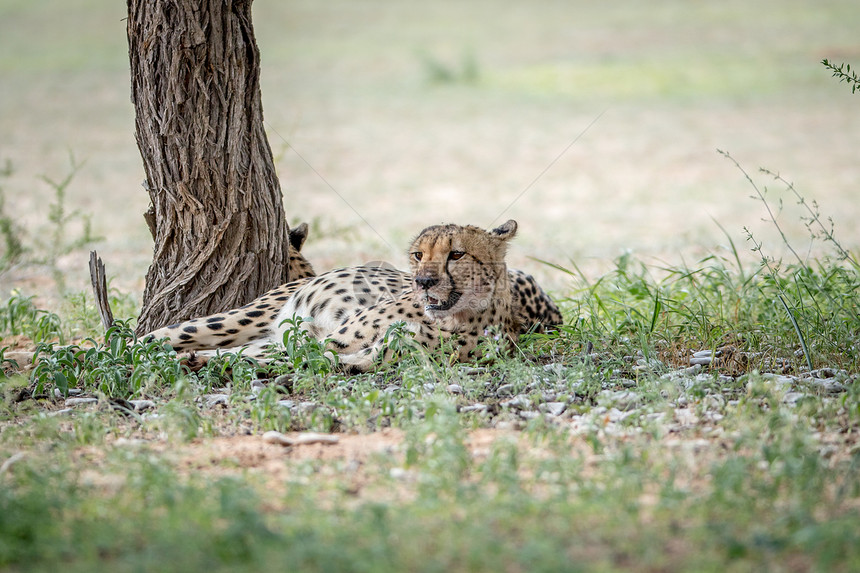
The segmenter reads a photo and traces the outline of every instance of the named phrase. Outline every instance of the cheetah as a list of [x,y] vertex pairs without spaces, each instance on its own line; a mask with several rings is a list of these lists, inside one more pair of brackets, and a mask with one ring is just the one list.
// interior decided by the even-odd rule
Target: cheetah
[[[341,363],[354,371],[367,371],[381,355],[384,359],[383,338],[389,326],[402,321],[419,343],[429,347],[438,346],[441,340],[455,335],[460,359],[468,358],[486,329],[495,326],[511,339],[527,330],[536,330],[561,323],[561,315],[554,303],[529,275],[518,271],[507,271],[504,262],[507,242],[516,234],[517,222],[510,221],[487,232],[474,226],[444,225],[427,227],[413,242],[409,252],[411,274],[382,266],[363,266],[338,269],[313,277],[305,277],[272,290],[242,308],[165,327],[150,334],[155,338],[166,338],[176,350],[203,350],[200,355],[209,356],[215,348],[231,352],[242,350],[247,357],[263,358],[268,346],[282,343],[287,320],[297,316],[310,318],[301,324],[312,337],[328,341],[330,349],[338,353]],[[297,254],[303,240],[295,247]]]
[[307,238],[309,230],[307,223],[302,223],[290,229],[288,235],[288,270],[288,277],[291,283],[304,278],[316,276],[316,273],[311,264],[302,254],[301,250]]
[[[520,334],[533,333],[540,333],[563,324],[563,316],[554,302],[531,275],[516,269],[508,270],[513,298],[513,311],[517,318],[516,322],[520,325]],[[359,302],[363,304],[378,300],[380,296],[394,297],[410,286],[411,278],[408,272],[399,271],[389,273],[393,268],[381,262],[367,264],[362,267],[361,276],[353,286],[362,290]],[[289,251],[290,281],[294,282],[303,278],[316,276],[311,264],[302,256],[301,249],[308,235],[308,223],[302,223],[289,231],[290,247]],[[284,295],[288,283],[268,292],[254,303],[266,304]],[[265,333],[259,332],[254,337],[263,337]]]

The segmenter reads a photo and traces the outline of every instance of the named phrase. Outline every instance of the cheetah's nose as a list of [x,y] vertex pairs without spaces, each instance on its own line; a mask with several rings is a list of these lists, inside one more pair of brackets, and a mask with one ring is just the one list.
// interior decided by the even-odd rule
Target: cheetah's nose
[[414,280],[417,285],[423,289],[426,290],[434,286],[438,283],[438,279],[433,277],[425,276],[417,276]]

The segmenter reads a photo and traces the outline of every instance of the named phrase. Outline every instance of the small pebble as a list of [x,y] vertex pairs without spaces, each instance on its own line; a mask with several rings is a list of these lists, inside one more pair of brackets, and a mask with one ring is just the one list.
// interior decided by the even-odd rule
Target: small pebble
[[656,359],[647,359],[642,358],[637,360],[637,364],[634,368],[634,370],[639,371],[645,371],[658,370],[664,368],[665,366],[660,360]]
[[[791,376],[780,375],[772,373],[763,373],[761,376],[762,379],[768,380],[772,380],[777,388],[782,389],[788,390],[797,380],[795,377]],[[749,382],[748,385],[749,388]]]
[[500,402],[500,405],[507,408],[522,409],[528,408],[531,404],[530,400],[524,395],[517,395],[516,397]]
[[[71,388],[66,391],[69,396],[76,396],[82,394],[82,389]],[[58,388],[54,388],[54,396],[58,398],[63,398],[63,392]]]
[[846,387],[842,384],[832,379],[814,378],[811,383],[815,388],[826,393],[832,393],[830,394],[840,393],[846,391]]
[[99,402],[97,398],[68,398],[64,401],[65,405],[70,407],[75,406],[90,404]]
[[142,439],[132,439],[121,437],[116,439],[112,444],[116,447],[136,447],[147,443],[147,441]]
[[543,366],[544,371],[550,373],[554,374],[558,376],[563,376],[566,371],[566,367],[561,363],[549,363]]
[[229,399],[229,395],[225,394],[209,394],[202,397],[208,407],[213,407],[219,405],[227,406]]
[[66,408],[52,412],[49,412],[47,415],[51,417],[58,416],[60,416],[70,414],[74,411],[72,408]]
[[461,412],[482,412],[488,410],[488,406],[484,404],[477,403],[469,406],[465,406],[460,409]]
[[155,407],[155,402],[150,400],[137,399],[139,400],[129,400],[129,402],[133,407],[136,412],[147,410]]
[[457,384],[451,384],[446,387],[449,394],[462,394],[463,390],[461,386]]
[[848,375],[847,371],[843,370],[826,367],[820,369],[814,370],[809,373],[813,376],[817,378],[826,378],[843,377],[847,377]]
[[405,468],[399,467],[392,467],[389,471],[389,475],[392,479],[401,480],[405,480],[411,478],[411,472]]
[[707,358],[717,357],[721,355],[721,351],[717,351],[715,354],[712,350],[703,350],[692,353],[693,358],[698,358],[709,357]]
[[514,388],[514,384],[503,384],[497,389],[496,394],[499,396],[507,396],[512,394]]
[[461,372],[467,375],[476,375],[484,373],[487,371],[486,368],[481,367],[477,367],[461,366],[460,369]]
[[669,372],[662,375],[660,377],[661,380],[675,380],[677,379],[695,375],[701,371],[702,367],[699,363],[690,367],[682,369]]
[[839,447],[832,445],[826,445],[818,449],[822,458],[827,459],[831,458],[839,452]]
[[317,403],[308,401],[298,403],[298,408],[300,412],[305,414],[310,413],[316,410],[319,406]]
[[338,436],[311,432],[302,433],[292,437],[276,431],[268,431],[263,434],[263,440],[267,443],[289,446],[316,444],[335,444],[339,442]]
[[597,398],[600,403],[609,406],[613,406],[621,410],[628,410],[637,407],[642,400],[642,396],[638,393],[626,390],[622,391],[617,391],[605,390],[598,393]]
[[547,402],[541,405],[548,413],[554,416],[558,416],[562,414],[566,407],[566,403],[562,402]]

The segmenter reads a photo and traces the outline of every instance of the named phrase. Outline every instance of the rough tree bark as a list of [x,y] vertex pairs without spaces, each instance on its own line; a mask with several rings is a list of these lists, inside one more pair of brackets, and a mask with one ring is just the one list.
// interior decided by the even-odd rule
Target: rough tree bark
[[145,217],[155,240],[153,260],[147,275],[143,304],[137,327],[138,334],[175,322],[239,306],[288,279],[288,229],[271,151],[264,131],[259,80],[259,53],[253,33],[250,0],[127,0],[128,15],[127,29],[131,70],[131,95],[136,114],[136,137],[146,173],[146,185],[152,204]]

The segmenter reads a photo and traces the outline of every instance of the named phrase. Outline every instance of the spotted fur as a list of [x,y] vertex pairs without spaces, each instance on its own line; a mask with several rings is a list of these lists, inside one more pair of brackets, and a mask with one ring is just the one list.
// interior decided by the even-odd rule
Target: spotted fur
[[289,264],[289,276],[290,283],[307,277],[314,277],[316,273],[309,261],[302,255],[301,250],[307,238],[309,230],[307,223],[302,223],[297,226],[289,230],[289,243],[288,248]]
[[[444,225],[424,229],[410,248],[410,274],[382,266],[365,266],[337,269],[315,277],[309,276],[276,288],[242,308],[166,327],[150,334],[156,337],[166,337],[176,350],[244,349],[245,354],[260,357],[268,345],[281,343],[286,326],[283,322],[295,316],[310,317],[302,326],[315,338],[332,340],[331,347],[341,355],[341,362],[352,365],[356,370],[367,370],[379,354],[383,337],[390,324],[403,320],[420,343],[433,347],[442,338],[457,335],[461,358],[468,357],[487,326],[497,326],[511,336],[560,324],[563,320],[557,307],[531,276],[519,271],[507,271],[504,264],[505,244],[516,233],[516,222],[510,222],[490,232],[471,226]],[[297,255],[303,241],[294,246]]]
[[511,286],[512,298],[512,306],[516,321],[520,328],[520,335],[528,332],[541,333],[563,324],[563,316],[555,303],[531,275],[519,270],[512,269],[508,272]]

